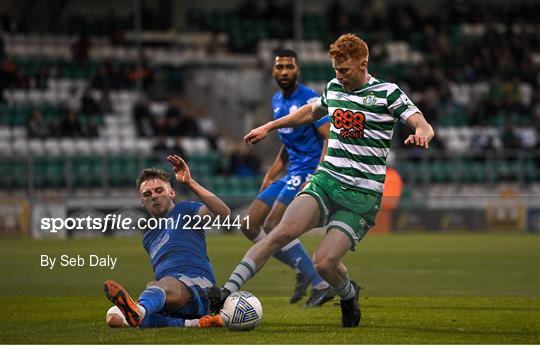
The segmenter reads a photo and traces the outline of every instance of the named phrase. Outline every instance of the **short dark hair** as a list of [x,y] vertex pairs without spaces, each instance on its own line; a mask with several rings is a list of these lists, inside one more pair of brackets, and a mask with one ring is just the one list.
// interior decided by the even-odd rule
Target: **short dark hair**
[[170,184],[170,180],[171,178],[170,174],[165,171],[161,169],[155,168],[145,168],[141,173],[137,179],[136,183],[138,190],[144,181],[158,179],[166,182]]
[[299,61],[297,53],[293,50],[289,49],[277,49],[274,53],[274,59],[277,57],[289,57],[294,58],[297,64],[299,64]]

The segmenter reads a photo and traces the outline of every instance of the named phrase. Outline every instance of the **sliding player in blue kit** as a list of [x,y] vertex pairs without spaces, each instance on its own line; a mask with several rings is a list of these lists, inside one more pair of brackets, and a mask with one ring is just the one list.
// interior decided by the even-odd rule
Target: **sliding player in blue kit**
[[[250,206],[247,215],[249,216],[243,224],[241,229],[247,238],[256,243],[265,238],[270,231],[280,222],[285,210],[315,170],[325,152],[330,126],[328,116],[309,124],[293,128],[280,129],[279,136],[283,144],[276,158],[264,177],[260,193]],[[311,102],[318,100],[319,96],[315,91],[297,82],[300,69],[297,54],[291,50],[286,49],[275,52],[272,70],[272,74],[280,89],[274,95],[272,99],[272,106],[274,114],[274,119],[278,119]],[[274,254],[277,259],[291,267],[297,272],[295,289],[289,303],[294,304],[304,296],[309,285],[313,287],[312,292],[305,306],[310,307],[319,306],[335,297],[335,293],[328,283],[321,278],[314,268],[312,260],[299,240],[296,239]],[[278,177],[286,171],[286,176]]]
[[107,298],[117,306],[109,310],[106,322],[113,327],[120,327],[126,324],[132,327],[193,327],[219,327],[223,326],[220,316],[209,316],[209,304],[205,290],[215,284],[215,275],[207,254],[206,241],[204,230],[190,227],[195,223],[188,221],[200,218],[218,217],[222,220],[230,216],[230,209],[215,195],[197,183],[191,176],[189,168],[183,159],[176,155],[171,155],[166,158],[173,166],[176,180],[191,190],[203,202],[183,201],[174,205],[175,190],[171,186],[169,174],[163,170],[152,168],[143,170],[137,181],[142,204],[154,218],[169,219],[154,229],[149,229],[144,233],[143,244],[145,249],[149,254],[155,278],[149,282],[136,303],[124,288],[116,282],[109,280],[104,283],[104,290]]

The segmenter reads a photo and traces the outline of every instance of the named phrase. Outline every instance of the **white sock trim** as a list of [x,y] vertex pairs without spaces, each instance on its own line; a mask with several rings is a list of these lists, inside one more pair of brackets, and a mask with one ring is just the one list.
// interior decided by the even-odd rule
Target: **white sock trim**
[[263,231],[265,230],[260,230],[259,234],[253,239],[253,242],[256,243],[260,241],[266,237],[268,235]]
[[146,317],[146,313],[147,313],[145,308],[140,304],[137,303],[137,304],[139,311],[139,312],[141,316],[141,321]]
[[330,285],[325,281],[321,281],[320,283],[312,287],[315,289],[318,289],[319,290],[328,288]]
[[184,322],[184,327],[189,328],[198,327],[199,319],[195,319],[189,320],[186,319]]
[[301,242],[297,239],[295,239],[288,244],[281,248],[282,251],[286,251],[298,244]]
[[163,292],[163,293],[166,297],[166,294],[163,288],[160,287],[156,285],[154,285],[146,287],[146,289],[157,289]]

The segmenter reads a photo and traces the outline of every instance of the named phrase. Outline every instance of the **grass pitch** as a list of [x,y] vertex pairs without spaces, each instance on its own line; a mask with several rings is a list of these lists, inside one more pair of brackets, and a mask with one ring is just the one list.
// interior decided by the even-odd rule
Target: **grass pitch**
[[[437,343],[540,344],[540,237],[531,235],[519,234],[410,234],[402,235],[369,236],[344,260],[350,271],[350,275],[363,286],[361,301],[363,316],[360,328],[346,329],[340,328],[340,310],[330,302],[320,308],[308,309],[287,304],[294,282],[294,273],[276,260],[271,260],[258,276],[245,285],[245,289],[254,293],[262,301],[265,321],[253,332],[232,332],[225,329],[202,330],[179,328],[164,328],[151,330],[111,329],[104,324],[105,312],[111,306],[102,293],[102,282],[107,279],[118,280],[136,297],[152,277],[151,269],[140,238],[111,238],[56,240],[0,239],[0,307],[0,343],[91,343],[258,344],[322,344]],[[208,248],[219,282],[224,282],[249,245],[248,241],[239,235],[213,235],[208,237]],[[80,267],[47,269],[40,267],[40,254],[58,257],[63,254],[86,257],[90,254],[119,257],[115,269]],[[301,239],[311,253],[315,247],[319,236],[305,236]]]

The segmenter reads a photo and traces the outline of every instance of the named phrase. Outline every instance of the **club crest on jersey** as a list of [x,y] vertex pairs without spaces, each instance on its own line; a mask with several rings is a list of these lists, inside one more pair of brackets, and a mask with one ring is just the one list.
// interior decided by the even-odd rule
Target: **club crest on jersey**
[[376,97],[373,95],[369,95],[363,98],[363,104],[366,105],[370,106],[375,104],[376,102]]

